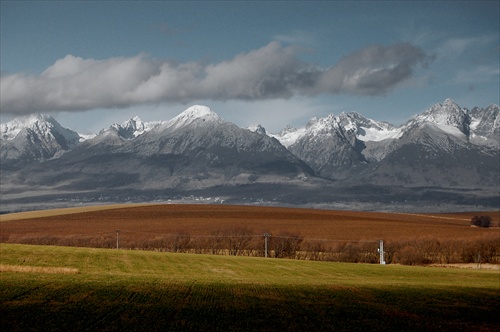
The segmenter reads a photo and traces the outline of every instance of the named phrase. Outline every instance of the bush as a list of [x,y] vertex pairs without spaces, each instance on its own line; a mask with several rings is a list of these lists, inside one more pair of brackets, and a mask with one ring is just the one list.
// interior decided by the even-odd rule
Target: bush
[[[131,249],[228,255],[243,255],[265,257],[265,231],[257,232],[244,226],[220,229],[210,235],[191,235],[184,232],[173,234],[159,234],[121,231],[119,241],[119,249]],[[485,230],[482,237],[440,240],[433,238],[424,238],[412,240],[384,241],[385,260],[387,264],[395,263],[407,265],[416,265],[458,263],[500,263],[500,238],[495,230]],[[268,257],[285,258],[375,264],[379,262],[378,241],[345,241],[305,239],[299,234],[283,232],[268,237]],[[9,235],[5,242],[14,243],[109,248],[116,248],[116,234],[111,231],[107,233],[56,236],[49,234],[37,234]],[[479,225],[488,225],[490,217],[478,217],[472,221]]]
[[474,216],[471,220],[471,225],[475,225],[474,226],[487,228],[490,227],[491,223],[491,219],[492,220],[490,216]]
[[500,253],[500,238],[496,237],[491,238],[484,238],[473,242],[463,243],[461,257],[464,263],[498,263],[498,253]]
[[405,265],[421,265],[430,264],[432,261],[425,257],[425,255],[423,251],[416,248],[412,245],[408,245],[401,248],[394,256],[394,262]]

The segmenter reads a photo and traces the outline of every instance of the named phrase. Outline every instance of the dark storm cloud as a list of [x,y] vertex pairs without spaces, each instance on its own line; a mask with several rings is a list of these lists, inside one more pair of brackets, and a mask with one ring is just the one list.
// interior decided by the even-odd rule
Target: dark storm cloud
[[331,68],[321,68],[297,59],[299,49],[291,46],[285,47],[278,42],[272,42],[262,48],[238,55],[229,60],[213,64],[191,62],[179,64],[155,61],[143,55],[127,58],[112,58],[104,60],[84,59],[69,55],[57,61],[39,75],[14,74],[1,76],[1,112],[23,114],[46,111],[76,111],[100,108],[117,108],[143,104],[173,101],[186,102],[197,99],[216,100],[256,100],[289,98],[295,95],[339,94],[372,95],[385,94],[401,82],[411,77],[414,67],[425,64],[430,59],[421,49],[409,44],[397,44],[386,46],[373,45],[348,55]]

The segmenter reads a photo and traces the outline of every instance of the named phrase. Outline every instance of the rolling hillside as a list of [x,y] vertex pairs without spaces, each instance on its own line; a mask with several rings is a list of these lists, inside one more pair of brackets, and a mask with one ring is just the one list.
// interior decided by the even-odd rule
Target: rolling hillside
[[186,205],[164,204],[162,205],[117,205],[85,208],[55,210],[54,215],[46,211],[40,211],[38,218],[36,212],[2,215],[0,221],[11,220],[2,224],[2,236],[4,240],[13,235],[31,234],[59,236],[82,235],[108,232],[113,235],[116,228],[132,233],[169,234],[186,232],[194,236],[209,235],[215,231],[233,227],[247,227],[257,234],[272,233],[287,231],[301,234],[304,238],[351,241],[384,239],[389,240],[405,240],[429,237],[446,240],[450,239],[478,237],[500,231],[496,229],[470,228],[470,219],[476,214],[486,214],[492,217],[492,222],[497,225],[500,221],[500,211],[478,213],[440,214],[411,214],[344,211],[251,206],[215,205],[190,204]]

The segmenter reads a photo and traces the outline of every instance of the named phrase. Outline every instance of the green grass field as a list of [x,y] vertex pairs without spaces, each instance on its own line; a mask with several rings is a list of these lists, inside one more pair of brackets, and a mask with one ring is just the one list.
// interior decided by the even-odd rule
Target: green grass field
[[3,330],[100,330],[183,330],[222,330],[226,331],[251,330],[321,331],[332,330],[391,330],[420,331],[424,330],[491,331],[500,330],[500,272],[496,271],[337,263],[243,257],[180,254],[119,250],[1,244],[0,267],[0,322]]

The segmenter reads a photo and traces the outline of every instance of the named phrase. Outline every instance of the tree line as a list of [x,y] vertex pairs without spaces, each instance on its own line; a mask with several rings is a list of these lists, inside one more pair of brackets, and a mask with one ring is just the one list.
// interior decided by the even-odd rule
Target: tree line
[[[191,235],[185,231],[172,234],[162,234],[121,230],[114,230],[109,232],[83,235],[58,236],[52,235],[12,235],[1,241],[9,243],[107,248],[114,248],[136,250],[148,250],[166,252],[265,257],[340,262],[365,263],[379,263],[378,240],[368,241],[346,241],[315,239],[308,239],[297,233],[285,231],[271,234],[266,238],[263,233],[259,234],[247,227],[233,227],[215,231],[208,235]],[[500,263],[500,237],[496,234],[489,234],[481,238],[440,240],[430,238],[414,240],[396,240],[384,239],[384,250],[386,263],[413,265],[464,263]]]

